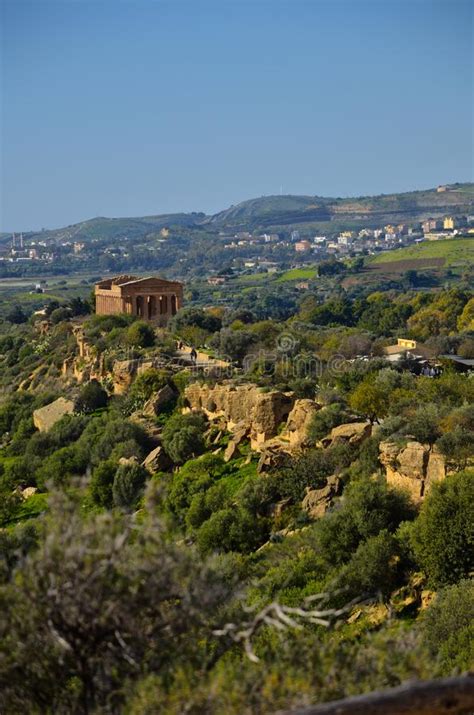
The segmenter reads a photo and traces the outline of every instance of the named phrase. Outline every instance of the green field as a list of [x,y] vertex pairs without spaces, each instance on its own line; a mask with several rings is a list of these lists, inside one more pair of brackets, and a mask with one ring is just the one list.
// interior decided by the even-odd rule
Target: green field
[[313,279],[317,273],[317,268],[306,267],[304,268],[297,268],[291,269],[282,274],[278,279],[278,282],[284,282],[300,280],[306,280]]
[[409,247],[381,253],[370,261],[369,265],[378,265],[401,261],[422,261],[425,259],[444,259],[444,263],[443,267],[446,268],[456,265],[474,264],[474,236],[471,238],[449,239],[443,239],[436,241],[429,241]]

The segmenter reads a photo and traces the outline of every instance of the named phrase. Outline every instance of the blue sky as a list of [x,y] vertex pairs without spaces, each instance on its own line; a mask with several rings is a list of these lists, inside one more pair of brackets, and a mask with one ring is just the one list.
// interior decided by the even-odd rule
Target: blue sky
[[473,30],[471,0],[320,0],[94,0],[2,0],[2,149],[1,230],[25,230],[64,225],[95,216],[128,216],[190,210],[213,212],[248,198],[282,192],[339,196],[384,193],[430,187],[439,183],[472,180],[473,79],[472,74]]

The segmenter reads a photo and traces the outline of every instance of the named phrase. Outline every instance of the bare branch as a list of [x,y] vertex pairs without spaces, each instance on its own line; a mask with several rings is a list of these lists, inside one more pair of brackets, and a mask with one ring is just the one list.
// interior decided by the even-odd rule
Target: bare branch
[[[259,661],[252,647],[252,638],[262,626],[269,626],[281,631],[291,628],[300,629],[304,623],[311,623],[328,628],[339,618],[349,612],[356,604],[361,605],[372,601],[360,598],[354,599],[340,608],[330,608],[322,609],[308,608],[309,604],[319,601],[323,603],[329,599],[330,593],[320,593],[305,599],[303,607],[291,607],[272,602],[259,611],[251,621],[238,624],[230,623],[225,624],[222,628],[214,630],[213,634],[220,637],[227,636],[237,643],[242,643],[246,654],[253,663]],[[244,606],[244,610],[247,614],[255,610]]]

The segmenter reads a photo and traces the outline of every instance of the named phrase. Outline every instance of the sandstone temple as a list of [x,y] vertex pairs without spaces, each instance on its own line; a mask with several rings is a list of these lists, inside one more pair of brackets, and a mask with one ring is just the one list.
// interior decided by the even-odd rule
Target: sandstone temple
[[105,279],[95,285],[96,314],[103,315],[122,313],[134,315],[160,326],[165,326],[169,320],[183,304],[183,286],[180,282],[169,281],[156,277],[149,277],[139,278],[129,275],[123,275]]

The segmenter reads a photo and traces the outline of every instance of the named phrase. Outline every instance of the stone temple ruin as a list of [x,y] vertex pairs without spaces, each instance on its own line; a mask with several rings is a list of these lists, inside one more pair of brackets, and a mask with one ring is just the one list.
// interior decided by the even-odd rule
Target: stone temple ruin
[[104,279],[95,285],[96,314],[105,315],[123,313],[136,316],[148,321],[163,328],[183,305],[183,285],[175,281],[168,281],[158,277],[149,277],[139,278],[129,275],[122,275],[112,278]]

